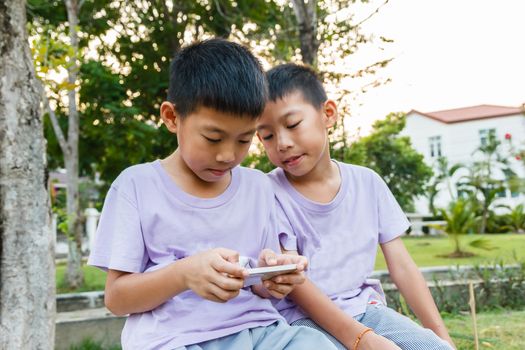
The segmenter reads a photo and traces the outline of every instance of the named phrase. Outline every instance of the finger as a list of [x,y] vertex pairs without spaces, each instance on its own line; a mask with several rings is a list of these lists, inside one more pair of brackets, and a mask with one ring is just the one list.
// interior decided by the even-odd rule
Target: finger
[[245,278],[248,274],[248,273],[245,268],[242,267],[235,263],[230,262],[222,259],[215,259],[214,261],[213,259],[211,264],[214,269],[219,273],[228,274],[234,277],[241,278]]
[[218,286],[222,289],[230,291],[237,291],[242,288],[244,284],[244,280],[240,278],[233,278],[226,275],[221,274],[217,274],[219,275],[211,282]]
[[216,248],[217,253],[221,256],[226,260],[233,263],[237,263],[239,260],[239,253],[236,251],[230,249],[224,248]]
[[293,290],[294,286],[295,285],[280,283],[276,283],[272,281],[268,280],[270,281],[265,281],[265,286],[268,290],[272,290],[279,293],[283,294],[287,294],[291,292]]
[[270,279],[273,283],[280,284],[286,284],[293,285],[300,284],[304,283],[305,279],[305,277],[303,273],[292,273],[276,276]]
[[231,291],[225,290],[216,285],[212,283],[212,284],[209,285],[209,293],[216,297],[219,301],[220,302],[226,302],[234,298],[239,295],[239,290],[233,291]]
[[201,294],[202,297],[207,300],[214,301],[212,302],[224,303],[224,301],[220,299],[216,296],[210,292],[206,291],[205,293]]
[[305,257],[297,255],[281,254],[277,256],[277,265],[294,264],[296,264],[299,271],[304,271],[307,265],[307,260]]
[[283,294],[275,291],[273,290],[268,290],[268,293],[273,297],[277,299],[282,299],[286,297],[287,295],[288,294]]
[[306,269],[308,266],[308,260],[307,258],[303,256],[299,256],[300,261],[298,262],[298,266],[300,265],[302,266],[302,270],[306,270]]
[[306,257],[298,255],[289,255],[290,258],[292,263],[296,264],[299,270],[303,271],[302,270],[306,269],[307,265],[308,265],[308,261]]
[[262,250],[259,257],[259,261],[260,261],[267,266],[272,266],[277,264],[277,254],[270,249],[266,249]]
[[264,285],[270,294],[275,297],[280,299],[285,297],[287,295],[293,290],[293,286],[291,285],[281,284],[277,284],[270,281],[266,281],[265,280]]

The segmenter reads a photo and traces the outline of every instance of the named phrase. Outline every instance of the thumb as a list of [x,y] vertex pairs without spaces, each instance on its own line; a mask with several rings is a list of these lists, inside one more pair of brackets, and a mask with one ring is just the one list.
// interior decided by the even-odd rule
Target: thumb
[[270,266],[277,264],[277,255],[270,249],[265,249],[261,251],[259,258],[259,262],[263,264],[263,265]]
[[225,248],[217,248],[216,250],[219,255],[224,259],[229,262],[234,263],[238,263],[239,259],[239,253],[233,250]]

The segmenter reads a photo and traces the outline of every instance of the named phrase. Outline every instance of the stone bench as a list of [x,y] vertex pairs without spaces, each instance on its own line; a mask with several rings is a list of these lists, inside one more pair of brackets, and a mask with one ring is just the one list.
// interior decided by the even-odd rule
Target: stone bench
[[422,214],[416,213],[406,213],[407,217],[411,224],[411,229],[410,236],[423,236],[424,234],[423,228],[428,228],[429,235],[436,235],[444,233],[443,229],[439,227],[444,227],[447,222],[439,220],[431,221],[426,221],[423,219],[427,216]]

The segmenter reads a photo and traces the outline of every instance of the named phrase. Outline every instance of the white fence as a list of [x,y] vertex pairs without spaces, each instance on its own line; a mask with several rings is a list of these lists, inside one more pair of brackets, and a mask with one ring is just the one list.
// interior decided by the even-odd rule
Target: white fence
[[[423,221],[425,215],[416,213],[406,213],[407,216],[411,224],[411,229],[410,236],[423,236],[424,234],[423,228],[428,226],[428,231],[430,235],[434,235],[442,233],[442,229],[439,229],[446,223],[443,221]],[[87,239],[82,246],[85,253],[92,251],[95,235],[100,214],[96,208],[88,208],[84,211],[85,219],[85,232]],[[55,241],[56,253],[62,255],[67,255],[67,243],[59,242],[56,241],[57,225],[56,215],[53,215],[52,224],[52,231],[55,235]]]
[[[88,208],[84,211],[85,219],[85,237],[88,239],[85,239],[82,245],[82,249],[85,254],[91,251],[94,243],[95,234],[100,214],[97,209],[93,208]],[[68,251],[67,241],[65,242],[57,239],[57,218],[56,214],[53,214],[52,221],[52,231],[54,235],[55,241],[55,252],[57,256],[62,256],[67,255]]]
[[423,236],[424,234],[423,228],[426,227],[428,228],[428,233],[431,235],[435,235],[443,233],[443,228],[447,222],[443,221],[426,221],[422,220],[427,216],[422,214],[416,213],[406,213],[407,217],[411,224],[411,229],[410,236]]

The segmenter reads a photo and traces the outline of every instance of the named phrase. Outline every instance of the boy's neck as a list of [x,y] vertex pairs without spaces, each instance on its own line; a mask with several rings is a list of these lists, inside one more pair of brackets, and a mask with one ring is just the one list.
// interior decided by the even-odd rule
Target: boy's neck
[[310,200],[321,203],[327,203],[333,200],[337,194],[341,185],[341,176],[338,165],[330,159],[328,151],[310,172],[301,176],[294,176],[285,172],[286,177],[290,183],[297,191]]
[[231,172],[220,180],[216,182],[211,182],[205,181],[198,177],[187,165],[180,155],[177,149],[176,151],[166,158],[161,160],[161,164],[176,184],[180,188],[185,192],[193,196],[201,198],[215,198],[224,192],[228,187],[231,182],[232,177]]

